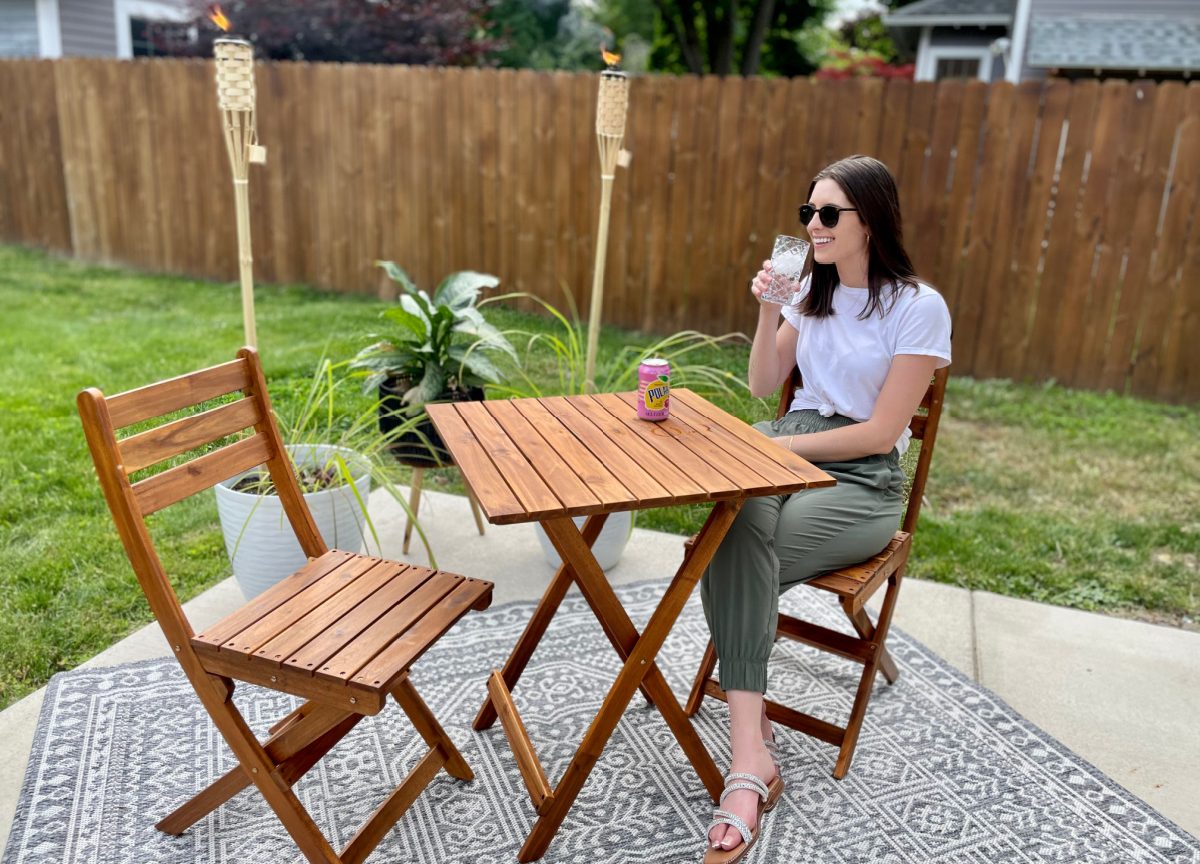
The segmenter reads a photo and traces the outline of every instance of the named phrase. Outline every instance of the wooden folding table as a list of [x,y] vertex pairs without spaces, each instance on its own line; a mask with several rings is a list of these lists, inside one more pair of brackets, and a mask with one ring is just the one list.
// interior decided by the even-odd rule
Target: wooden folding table
[[[831,477],[690,390],[676,388],[671,395],[671,417],[660,423],[636,418],[636,393],[434,404],[427,411],[490,522],[497,524],[539,521],[563,560],[502,671],[494,671],[488,682],[489,695],[474,722],[475,730],[489,728],[499,716],[539,818],[517,857],[525,863],[542,857],[631,699],[639,687],[660,712],[715,803],[723,786],[721,775],[654,661],[657,653],[745,499],[835,484]],[[559,783],[552,789],[510,695],[572,581],[577,584],[624,664]],[[610,512],[707,501],[716,503],[643,631],[639,634],[590,550]],[[587,516],[581,530],[570,517]]]

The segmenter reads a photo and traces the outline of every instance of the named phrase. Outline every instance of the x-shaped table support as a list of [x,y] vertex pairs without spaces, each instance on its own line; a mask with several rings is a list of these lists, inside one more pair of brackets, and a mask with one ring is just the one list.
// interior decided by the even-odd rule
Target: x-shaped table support
[[[568,516],[551,518],[541,522],[563,562],[543,596],[502,671],[494,671],[488,685],[489,695],[472,725],[480,731],[492,726],[499,715],[539,817],[517,856],[522,863],[542,858],[636,691],[641,688],[662,715],[713,800],[718,801],[723,778],[654,660],[658,652],[741,506],[742,499],[717,502],[643,631],[639,634],[590,550],[608,514],[589,515],[581,531]],[[552,790],[510,695],[573,580],[577,585],[624,664],[558,784]]]

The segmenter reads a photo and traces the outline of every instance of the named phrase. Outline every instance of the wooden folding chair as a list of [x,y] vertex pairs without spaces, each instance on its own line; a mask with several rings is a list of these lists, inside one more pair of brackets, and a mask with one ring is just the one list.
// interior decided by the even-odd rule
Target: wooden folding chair
[[[906,568],[933,453],[949,371],[947,366],[936,372],[910,427],[913,439],[922,441],[902,526],[882,552],[867,561],[818,576],[804,584],[836,595],[859,638],[780,613],[776,638],[785,637],[858,662],[864,666],[849,719],[844,728],[766,699],[766,715],[774,721],[839,747],[839,754],[832,774],[842,780],[849,768],[878,670],[891,685],[900,673],[884,646],[900,584]],[[685,708],[689,717],[695,715],[706,695],[725,701],[727,697],[712,674],[716,664],[715,648],[709,641]],[[781,417],[788,411],[795,389],[800,385],[799,371],[794,369],[781,393],[777,417]],[[863,606],[886,580],[888,586],[877,621],[873,625]]]
[[[245,347],[234,361],[109,397],[92,388],[79,393],[78,405],[97,472],[124,547],[151,608],[193,688],[239,762],[235,768],[158,823],[158,829],[176,836],[252,783],[256,786],[308,861],[316,862],[360,862],[367,856],[443,766],[455,778],[472,780],[472,771],[408,679],[409,666],[470,609],[485,609],[491,602],[492,583],[327,548],[305,504],[275,422],[257,353]],[[194,633],[160,562],[146,526],[145,516],[265,462],[294,532],[310,561],[301,569],[202,633]],[[341,851],[336,853],[290,788],[366,715],[378,714],[391,694],[430,749]],[[232,701],[236,680],[292,694],[307,701],[271,728],[268,740],[259,742]],[[240,398],[117,440],[116,430],[196,406],[240,390]],[[237,440],[133,483],[130,475],[242,432],[253,430]]]

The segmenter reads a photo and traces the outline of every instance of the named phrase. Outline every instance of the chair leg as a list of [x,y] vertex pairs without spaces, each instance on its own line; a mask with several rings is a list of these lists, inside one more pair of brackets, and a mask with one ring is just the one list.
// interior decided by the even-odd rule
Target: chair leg
[[[876,628],[865,611],[861,609],[853,612],[848,603],[843,602],[843,608],[850,621],[861,638],[869,641],[874,638]],[[899,678],[899,671],[893,659],[885,647],[881,646],[881,653],[879,661],[879,669],[890,686]]]
[[836,779],[842,780],[849,768],[868,704],[871,698],[875,675],[885,654],[885,645],[888,632],[906,562],[902,561],[895,573],[890,577],[877,622],[873,629],[872,640],[877,648],[865,665],[850,715],[833,774]]
[[473,774],[465,761],[409,680],[405,676],[390,693],[413,723],[414,727],[430,747],[428,752],[366,821],[342,851],[341,860],[344,864],[357,864],[365,859],[402,816],[444,766],[450,775],[463,780],[473,780]]
[[705,694],[705,684],[712,674],[716,664],[715,646],[710,639],[703,655],[701,663],[694,680],[692,688],[685,706],[685,712],[688,717],[694,717],[700,708]]
[[407,555],[409,551],[410,541],[413,529],[413,521],[417,518],[420,496],[425,468],[414,468],[410,490],[409,508],[410,512],[407,517],[402,546],[402,553]]
[[[262,745],[269,758],[275,763],[289,785],[294,784],[361,720],[363,716],[307,702],[276,726],[283,726]],[[179,835],[251,784],[251,775],[238,765],[157,823],[157,829],[171,835]]]
[[337,855],[312,818],[292,790],[287,778],[255,736],[232,701],[218,695],[220,688],[228,692],[228,680],[209,674],[208,679],[218,686],[197,686],[196,690],[214,723],[239,761],[241,768],[249,777],[307,860],[324,864],[342,864],[342,859]]
[[392,692],[393,697],[404,711],[421,737],[431,748],[439,750],[445,758],[447,774],[464,781],[471,781],[475,778],[473,772],[455,745],[421,697],[406,675],[396,686]]
[[855,700],[845,730],[838,757],[832,775],[836,779],[841,780],[848,771],[856,747],[857,741],[870,699],[876,673],[878,669],[877,658],[866,664],[856,693]]

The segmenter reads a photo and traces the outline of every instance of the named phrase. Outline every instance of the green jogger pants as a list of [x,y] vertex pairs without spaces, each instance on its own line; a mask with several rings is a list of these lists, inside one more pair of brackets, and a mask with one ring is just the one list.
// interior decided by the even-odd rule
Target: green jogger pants
[[[791,495],[750,498],[744,503],[702,578],[700,595],[719,662],[719,685],[725,690],[766,691],[767,664],[776,631],[779,597],[783,592],[822,573],[865,560],[883,549],[897,530],[903,507],[904,477],[895,448],[889,454],[817,465],[838,481],[834,487],[812,489]],[[841,416],[824,417],[814,410],[793,411],[778,420],[760,422],[754,427],[771,437],[814,432],[851,425],[857,421]]]

